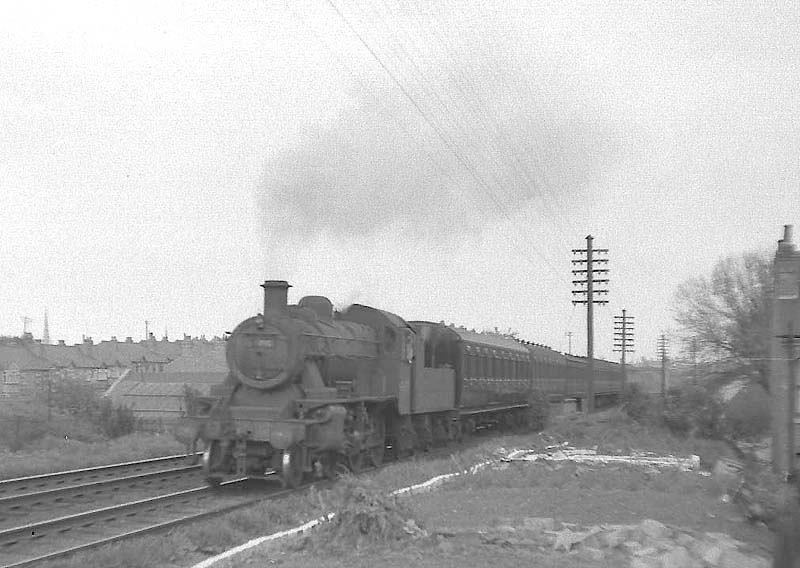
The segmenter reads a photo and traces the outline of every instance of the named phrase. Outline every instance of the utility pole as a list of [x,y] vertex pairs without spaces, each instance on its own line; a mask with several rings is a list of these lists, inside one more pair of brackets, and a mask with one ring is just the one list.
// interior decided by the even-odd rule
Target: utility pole
[[145,320],[145,327],[146,331],[145,336],[145,341],[149,340],[149,320]]
[[572,280],[573,285],[579,286],[579,290],[572,290],[574,295],[585,295],[585,299],[573,300],[572,304],[587,304],[587,364],[586,391],[586,412],[591,414],[594,410],[594,365],[593,308],[594,304],[607,304],[609,300],[598,300],[594,298],[594,294],[608,294],[608,289],[595,289],[594,284],[608,285],[609,279],[595,278],[595,274],[603,274],[608,273],[608,269],[600,269],[594,268],[594,264],[608,263],[608,258],[596,259],[594,254],[607,254],[609,249],[594,249],[592,245],[593,237],[589,234],[586,238],[586,249],[572,249],[573,254],[587,255],[583,258],[572,260],[572,264],[586,264],[586,269],[573,269],[572,274],[578,276],[585,276],[585,279]]
[[627,383],[626,353],[634,353],[633,344],[633,336],[634,316],[628,316],[624,308],[621,316],[614,316],[614,347],[613,352],[621,352],[621,362],[623,379],[623,383]]
[[661,362],[661,387],[662,397],[666,397],[667,385],[667,367],[668,345],[668,340],[665,334],[662,334],[658,339],[657,352]]
[[23,334],[27,334],[28,332],[28,326],[32,321],[31,317],[26,316],[22,316],[23,326]]
[[572,340],[573,332],[569,331],[564,335],[568,337],[568,354],[571,354],[572,348]]
[[47,419],[48,425],[51,421],[52,417],[52,374],[48,370],[47,383]]

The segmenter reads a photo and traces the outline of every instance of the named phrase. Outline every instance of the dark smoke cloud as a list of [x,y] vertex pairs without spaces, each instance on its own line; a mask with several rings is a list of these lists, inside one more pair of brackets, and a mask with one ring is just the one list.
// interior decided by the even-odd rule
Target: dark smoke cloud
[[569,197],[592,180],[613,151],[606,129],[591,117],[577,115],[559,116],[551,101],[531,101],[523,111],[513,105],[498,119],[496,104],[490,114],[447,114],[432,107],[428,113],[485,181],[501,209],[405,99],[390,104],[378,102],[373,98],[352,106],[335,121],[311,125],[303,142],[267,161],[261,202],[264,225],[272,238],[314,238],[324,235],[340,238],[362,238],[390,227],[408,234],[444,236],[478,232],[486,225],[529,206],[539,212],[541,223],[554,215],[569,215],[564,210]]

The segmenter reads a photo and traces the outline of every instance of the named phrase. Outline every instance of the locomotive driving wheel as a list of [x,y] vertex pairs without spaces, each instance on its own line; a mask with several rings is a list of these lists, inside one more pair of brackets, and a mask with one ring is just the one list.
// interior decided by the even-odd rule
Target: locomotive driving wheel
[[292,489],[298,487],[303,481],[303,466],[302,462],[303,452],[299,444],[295,444],[283,451],[281,466],[281,483],[283,488]]
[[219,487],[223,477],[220,470],[222,464],[224,451],[220,440],[213,440],[207,444],[201,459],[203,473],[207,484],[211,487]]

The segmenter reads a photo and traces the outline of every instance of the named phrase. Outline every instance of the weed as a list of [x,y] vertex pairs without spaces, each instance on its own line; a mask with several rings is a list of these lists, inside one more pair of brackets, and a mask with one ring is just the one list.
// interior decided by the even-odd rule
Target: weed
[[408,541],[426,534],[414,521],[411,511],[404,506],[398,497],[389,495],[368,480],[345,475],[335,487],[329,490],[319,491],[312,488],[309,494],[309,500],[316,508],[317,516],[334,515],[329,521],[323,523],[305,539],[304,545],[317,552],[339,551],[379,544],[392,546],[404,541]]
[[682,387],[670,389],[666,397],[663,414],[665,425],[674,433],[681,436],[697,436],[707,438],[718,438],[721,434],[720,428],[722,412],[722,405],[716,400],[712,394],[702,387],[694,385],[686,385]]
[[550,413],[551,409],[548,396],[545,392],[539,390],[533,389],[529,394],[527,398],[528,406],[528,426],[535,431],[540,431],[544,429],[548,426],[550,418]]
[[650,411],[650,401],[648,395],[646,395],[638,384],[634,383],[629,383],[624,385],[619,400],[621,406],[627,415],[635,420],[640,421],[646,418]]

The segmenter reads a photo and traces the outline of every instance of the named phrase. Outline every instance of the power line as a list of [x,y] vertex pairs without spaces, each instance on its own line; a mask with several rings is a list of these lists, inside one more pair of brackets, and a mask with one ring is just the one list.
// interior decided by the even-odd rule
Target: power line
[[[372,85],[355,71],[322,36],[317,33],[309,23],[307,19],[296,11],[290,1],[286,0],[285,4],[287,8],[295,17],[300,23],[304,25],[319,42],[324,45],[338,62],[361,87],[363,93],[370,94],[376,103],[380,102],[371,89]],[[444,178],[448,178],[451,174],[436,155],[425,144],[417,144],[429,158],[434,166]],[[402,119],[395,121],[406,134],[410,140],[414,140],[414,135]]]
[[[444,34],[437,33],[436,27],[431,27],[431,34],[441,45],[445,54],[449,59],[455,72],[461,78],[460,82],[454,78],[454,82],[474,117],[483,124],[486,130],[490,130],[505,143],[511,157],[510,164],[517,177],[524,177],[527,182],[516,180],[515,185],[532,188],[541,200],[544,207],[549,215],[546,219],[556,218],[560,221],[571,225],[568,217],[564,217],[557,208],[551,208],[542,190],[535,181],[525,165],[520,161],[513,145],[510,141],[505,130],[500,126],[495,116],[486,110],[486,106],[479,91],[459,66],[452,54],[452,50],[444,38]],[[412,14],[420,29],[424,29],[423,21],[415,7]],[[398,0],[397,3],[403,7],[407,13],[412,13],[404,0]],[[471,62],[468,58],[463,64],[473,70]],[[478,104],[469,105],[469,101],[477,101]],[[497,77],[495,67],[490,69]],[[470,90],[471,94],[466,93],[466,87]],[[433,20],[438,21],[434,15]]]
[[[442,130],[424,110],[421,106],[395,75],[340,10],[332,0],[326,0],[337,14],[359,41],[387,74],[414,107],[423,119],[432,129],[447,148],[464,167],[473,179],[477,182],[478,186],[494,204],[503,217],[510,221],[510,216],[504,205],[500,201],[477,170],[457,148],[452,140],[448,139]],[[530,249],[546,262],[555,275],[559,273],[551,261],[534,247],[529,245]]]

